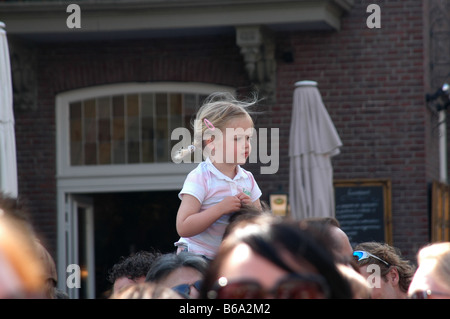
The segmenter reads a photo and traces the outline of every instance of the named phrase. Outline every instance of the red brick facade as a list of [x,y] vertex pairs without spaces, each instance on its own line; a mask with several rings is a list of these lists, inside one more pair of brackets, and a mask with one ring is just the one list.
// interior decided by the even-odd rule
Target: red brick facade
[[[392,182],[393,243],[408,257],[413,259],[418,247],[429,241],[428,184],[438,177],[438,149],[437,134],[432,127],[424,98],[428,90],[427,20],[424,13],[425,6],[421,0],[411,1],[377,1],[381,8],[381,29],[369,29],[366,25],[366,7],[372,1],[356,1],[352,11],[342,18],[341,31],[293,31],[276,33],[277,58],[276,103],[260,106],[264,113],[258,116],[258,127],[280,127],[280,166],[277,175],[255,175],[265,195],[278,189],[279,185],[288,191],[289,175],[288,144],[294,82],[301,80],[317,80],[325,104],[344,144],[339,155],[333,159],[334,179],[389,178]],[[111,83],[172,81],[183,82],[201,82],[231,86],[248,93],[250,87],[242,57],[236,44],[235,34],[205,37],[201,36],[77,43],[41,43],[36,46],[38,86],[36,111],[16,111],[16,130],[19,183],[19,191],[30,203],[37,229],[43,234],[51,250],[56,251],[56,155],[55,94],[74,89]],[[294,62],[287,62],[279,56],[286,50],[292,51]]]
[[[370,1],[358,1],[349,16],[342,20],[342,30],[338,32],[309,32],[293,33],[280,38],[280,46],[292,46],[295,53],[295,64],[278,64],[278,104],[275,108],[281,109],[283,133],[287,134],[292,97],[292,85],[296,80],[309,79],[317,81],[325,104],[344,144],[339,155],[333,159],[334,179],[379,178],[391,178],[392,185],[393,243],[407,254],[413,254],[417,247],[428,240],[428,212],[427,182],[438,177],[438,162],[437,136],[430,126],[424,100],[426,89],[426,43],[422,1],[380,1],[382,29],[367,29],[366,24],[366,8]],[[288,171],[284,170],[282,174],[287,177]]]

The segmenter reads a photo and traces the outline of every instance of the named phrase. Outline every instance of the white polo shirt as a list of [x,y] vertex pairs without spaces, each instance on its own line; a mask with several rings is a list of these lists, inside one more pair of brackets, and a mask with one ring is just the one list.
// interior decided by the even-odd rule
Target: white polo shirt
[[[200,212],[219,203],[227,196],[233,196],[242,191],[250,197],[253,202],[260,198],[262,193],[253,176],[252,173],[242,168],[238,164],[236,176],[232,179],[222,173],[214,166],[208,157],[204,162],[202,162],[193,170],[189,173],[179,194],[180,200],[184,194],[188,194],[197,198],[201,204]],[[221,243],[223,235],[229,219],[232,213],[222,216],[203,232],[197,235],[190,237],[181,237],[175,245],[177,246],[181,243],[188,245],[188,251],[205,256],[211,259],[214,258]]]

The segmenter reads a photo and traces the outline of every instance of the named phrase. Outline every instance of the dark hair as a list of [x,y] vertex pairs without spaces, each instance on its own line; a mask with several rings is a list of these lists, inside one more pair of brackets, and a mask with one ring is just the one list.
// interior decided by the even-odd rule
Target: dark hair
[[335,226],[339,228],[340,228],[340,224],[338,220],[336,218],[332,217],[311,217],[309,218],[301,219],[300,224],[315,225],[323,225],[328,226],[326,225]]
[[228,221],[228,225],[226,227],[223,236],[224,240],[236,227],[245,225],[247,223],[253,223],[259,221],[263,222],[263,218],[268,220],[276,217],[272,213],[268,204],[261,200],[261,210],[253,205],[247,205],[243,204],[240,210],[231,215]]
[[203,257],[187,252],[182,252],[178,254],[174,253],[169,253],[161,255],[156,259],[148,271],[146,277],[145,281],[150,282],[158,282],[162,280],[168,276],[171,272],[179,268],[184,267],[190,267],[198,270],[203,276],[208,268],[208,263]]
[[228,254],[240,243],[245,243],[256,253],[279,267],[290,273],[295,272],[285,262],[279,253],[280,249],[287,251],[298,262],[305,260],[315,267],[318,271],[325,279],[330,289],[330,298],[351,298],[352,296],[350,285],[346,279],[341,275],[334,262],[332,255],[327,251],[322,249],[315,239],[299,227],[297,223],[290,222],[285,220],[274,220],[263,223],[256,223],[251,227],[253,231],[238,231],[231,233],[223,243],[216,258],[212,262],[209,270],[205,277],[203,288],[201,294],[201,298],[207,298],[208,291],[212,288],[217,278],[220,266]]
[[313,236],[321,245],[324,249],[328,249],[334,256],[336,262],[340,262],[345,264],[349,263],[353,263],[353,266],[357,265],[354,260],[351,256],[343,256],[340,252],[342,248],[343,244],[341,240],[337,240],[333,232],[333,228],[337,228],[342,230],[339,223],[336,218],[330,217],[324,217],[322,218],[307,218],[300,221],[299,224],[300,228],[301,228]]
[[114,285],[115,280],[122,277],[126,277],[130,279],[135,279],[146,275],[157,255],[157,253],[146,251],[139,251],[127,257],[122,256],[118,262],[109,270],[108,275],[108,281]]

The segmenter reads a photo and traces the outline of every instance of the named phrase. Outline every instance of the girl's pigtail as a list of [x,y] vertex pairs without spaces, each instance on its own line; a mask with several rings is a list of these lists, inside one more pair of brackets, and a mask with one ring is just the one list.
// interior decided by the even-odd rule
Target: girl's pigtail
[[193,154],[196,148],[194,145],[190,145],[186,148],[183,148],[179,150],[175,153],[174,158],[175,162],[178,163],[191,156],[191,154]]
[[[177,151],[174,157],[175,162],[178,163],[189,157],[197,151],[197,152],[202,150],[203,143],[202,134],[202,126],[201,121],[195,120],[193,124],[194,132],[194,139],[192,144],[188,146]],[[202,158],[198,158],[194,156],[194,162],[198,162],[202,161]]]

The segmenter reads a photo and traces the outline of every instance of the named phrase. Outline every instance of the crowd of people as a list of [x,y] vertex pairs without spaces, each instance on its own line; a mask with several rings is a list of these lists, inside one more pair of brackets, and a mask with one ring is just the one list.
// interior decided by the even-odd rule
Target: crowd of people
[[[258,216],[244,212],[236,223],[231,224],[215,258],[209,261],[200,255],[188,252],[156,254],[149,264],[146,277],[140,282],[124,274],[133,283],[120,290],[113,290],[109,298],[163,298],[246,299],[274,298],[283,299],[424,299],[433,298],[437,299],[450,298],[450,243],[437,243],[428,245],[419,250],[417,270],[414,264],[403,258],[399,250],[385,243],[371,242],[360,243],[352,249],[346,236],[339,227],[339,223],[333,218],[304,220],[299,222],[280,218],[265,212]],[[111,282],[112,286],[121,277],[112,277]],[[161,287],[169,288],[173,291],[169,293]],[[142,293],[144,289],[150,293]]]
[[[235,213],[227,226],[216,256],[211,260],[202,255],[184,251],[165,253],[154,251],[140,251],[128,256],[123,256],[110,268],[107,279],[112,285],[107,297],[111,299],[257,299],[261,298],[302,299],[406,299],[450,298],[450,242],[428,244],[419,250],[417,256],[417,265],[403,258],[399,250],[385,243],[365,242],[352,247],[346,235],[335,218],[320,218],[297,221],[273,215],[268,207],[264,204],[262,212],[251,206],[245,206]],[[57,278],[55,264],[51,256],[39,240],[18,201],[4,196],[0,196],[0,298],[68,298],[67,294],[56,288]]]

